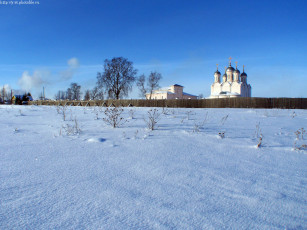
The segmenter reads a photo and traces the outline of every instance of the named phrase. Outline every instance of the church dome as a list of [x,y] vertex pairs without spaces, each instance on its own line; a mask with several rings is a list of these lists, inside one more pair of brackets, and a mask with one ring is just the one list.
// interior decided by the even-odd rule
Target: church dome
[[214,73],[220,75],[221,75],[221,74],[218,70]]
[[236,73],[240,74],[240,71],[237,69],[233,72]]
[[232,73],[235,69],[230,65],[226,70],[227,72],[231,71]]
[[244,67],[245,67],[243,64],[243,71],[241,75],[242,76],[247,77],[247,75],[244,71]]

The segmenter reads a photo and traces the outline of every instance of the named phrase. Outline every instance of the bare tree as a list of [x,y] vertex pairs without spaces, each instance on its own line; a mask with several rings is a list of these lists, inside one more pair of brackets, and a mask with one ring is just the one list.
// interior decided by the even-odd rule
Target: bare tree
[[145,84],[145,75],[143,74],[137,78],[137,87],[139,88],[140,92],[140,96],[145,97],[146,97],[147,89],[146,91]]
[[57,108],[57,113],[63,116],[63,121],[67,120],[66,119],[66,117],[67,111],[66,113],[67,109],[67,106],[65,105],[63,106],[57,106],[56,110]]
[[71,88],[68,88],[66,92],[66,99],[71,100],[72,100],[72,92]]
[[105,116],[103,119],[103,120],[106,124],[110,125],[114,128],[120,127],[122,125],[126,122],[128,121],[121,115],[123,112],[124,111],[123,108],[119,107],[112,107],[114,108],[108,107],[110,108],[106,108],[104,112]]
[[67,99],[72,100],[80,100],[81,96],[81,86],[76,83],[71,83],[70,89],[69,87],[67,90]]
[[8,93],[5,87],[6,86],[3,86],[0,93],[0,97],[2,97],[3,102],[7,100],[11,100],[10,99],[9,91]]
[[147,118],[144,118],[144,120],[147,126],[150,130],[155,130],[156,128],[156,124],[158,123],[159,119],[159,118],[161,114],[158,110],[159,109],[150,109],[147,113]]
[[86,101],[90,100],[90,90],[86,90],[85,92],[84,99]]
[[4,85],[1,91],[3,92],[1,92],[3,103],[5,101],[6,91]]
[[155,72],[151,72],[148,78],[148,84],[150,96],[149,98],[150,100],[154,89],[156,89],[160,87],[159,84],[160,79],[161,81],[162,75],[159,73]]
[[[61,90],[59,90],[55,96],[55,99],[58,100],[65,100],[66,98],[66,92]],[[42,94],[40,98],[44,99],[43,98],[43,96]]]
[[129,91],[131,91],[133,83],[134,83],[136,74],[137,74],[137,70],[133,68],[133,63],[122,57],[118,57],[111,60],[106,59],[104,62],[104,73],[98,73],[97,78],[97,84],[99,88],[103,88],[108,95],[109,98],[113,98],[118,99],[128,95]]
[[102,100],[104,99],[104,95],[103,90],[96,86],[91,90],[90,95],[90,99],[95,100]]
[[160,73],[156,72],[151,72],[147,79],[147,88],[145,87],[145,83],[146,79],[144,74],[140,76],[137,80],[137,85],[139,89],[142,96],[146,96],[146,93],[150,94],[149,95],[149,99],[151,99],[153,91],[158,88],[160,87],[159,84],[160,80],[162,79],[162,75]]

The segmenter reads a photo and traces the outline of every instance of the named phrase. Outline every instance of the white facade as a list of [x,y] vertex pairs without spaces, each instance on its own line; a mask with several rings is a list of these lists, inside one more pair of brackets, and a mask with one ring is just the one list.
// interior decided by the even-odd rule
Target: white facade
[[222,80],[221,77],[221,73],[217,70],[214,74],[214,82],[211,86],[211,94],[209,98],[218,98],[239,97],[251,97],[251,88],[250,84],[247,83],[247,75],[244,71],[244,64],[243,67],[243,72],[241,75],[236,64],[236,69],[234,69],[231,65],[231,59],[230,57],[229,65],[227,70],[225,66],[225,73],[222,77]]
[[152,94],[148,93],[146,95],[146,99],[197,99],[197,96],[193,95],[183,92],[183,86],[176,84],[167,88],[157,89],[159,90],[154,90]]

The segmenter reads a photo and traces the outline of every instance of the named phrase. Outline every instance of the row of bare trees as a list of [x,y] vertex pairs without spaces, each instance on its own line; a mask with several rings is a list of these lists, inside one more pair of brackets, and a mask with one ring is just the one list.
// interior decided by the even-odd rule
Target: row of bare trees
[[133,67],[133,63],[127,59],[122,57],[116,57],[110,60],[106,59],[104,63],[104,72],[98,73],[97,78],[97,87],[102,90],[109,98],[118,99],[129,96],[128,94],[132,89],[132,87],[135,82],[140,91],[140,97],[146,97],[146,94],[150,95],[146,98],[151,99],[152,92],[159,87],[159,83],[162,78],[161,74],[157,72],[151,72],[149,76],[147,77],[143,74],[137,78],[137,70]]
[[71,83],[70,87],[65,91],[59,90],[55,96],[55,99],[58,100],[80,100],[81,98],[81,86],[76,83]]
[[[81,86],[79,84],[75,83],[71,83],[70,87],[65,91],[61,90],[59,90],[55,96],[55,99],[58,100],[81,100],[82,98]],[[83,100],[100,100],[104,99],[104,95],[101,89],[100,89],[96,86],[91,90],[86,90],[84,94]]]
[[[96,86],[91,90],[86,90],[84,96],[83,100],[95,100],[104,99],[104,94],[107,98],[114,99],[120,99],[128,96],[129,92],[131,92],[133,84],[136,82],[137,87],[140,91],[140,96],[145,98],[147,94],[147,98],[151,99],[152,92],[159,87],[159,83],[162,78],[161,74],[157,72],[152,72],[146,77],[143,73],[141,76],[137,76],[137,69],[135,69],[132,62],[125,58],[121,57],[115,57],[110,60],[106,59],[104,62],[104,72],[98,72]],[[55,96],[55,100],[81,100],[81,86],[76,83],[71,83],[70,87],[65,91],[59,91]]]

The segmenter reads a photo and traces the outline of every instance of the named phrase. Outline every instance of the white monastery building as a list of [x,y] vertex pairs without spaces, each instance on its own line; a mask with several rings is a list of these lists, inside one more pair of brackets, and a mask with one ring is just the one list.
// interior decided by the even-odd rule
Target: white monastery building
[[153,91],[152,94],[148,93],[146,95],[146,99],[197,99],[197,96],[193,95],[183,92],[183,86],[176,84],[175,85],[171,85],[171,86],[167,88],[163,88],[156,90]]
[[244,64],[243,67],[243,71],[240,75],[240,71],[237,68],[237,61],[236,64],[236,69],[234,69],[231,65],[231,56],[229,59],[229,65],[227,70],[225,66],[225,73],[222,77],[222,79],[220,78],[221,74],[218,70],[218,63],[217,66],[217,70],[214,74],[214,82],[211,86],[211,94],[209,98],[219,98],[240,97],[251,97],[251,88],[250,84],[247,84],[247,75],[244,71]]

